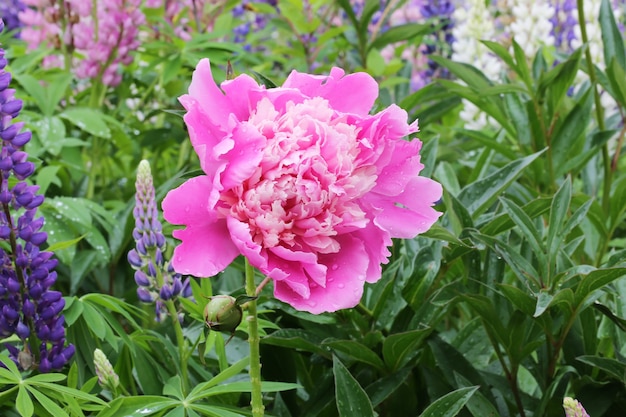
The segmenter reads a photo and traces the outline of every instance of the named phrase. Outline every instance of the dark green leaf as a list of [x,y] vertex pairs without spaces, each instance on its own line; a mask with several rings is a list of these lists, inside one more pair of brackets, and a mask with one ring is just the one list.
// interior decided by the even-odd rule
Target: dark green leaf
[[595,368],[598,368],[604,371],[618,379],[622,383],[626,382],[626,363],[621,362],[617,360],[610,358],[589,355],[586,355],[575,358],[579,361],[592,366]]
[[356,341],[350,340],[337,340],[333,341],[324,342],[323,345],[331,348],[336,352],[347,355],[350,359],[365,363],[376,368],[381,371],[384,371],[384,364],[378,355],[366,346]]
[[501,192],[507,189],[514,180],[521,175],[522,171],[536,159],[544,151],[541,151],[512,162],[501,168],[487,177],[466,186],[458,195],[459,200],[471,215],[475,219],[490,206],[495,202]]
[[392,371],[396,371],[405,365],[408,361],[416,356],[418,349],[423,342],[425,337],[432,331],[430,328],[422,329],[393,334],[387,337],[383,343],[383,357],[386,364]]
[[462,388],[449,393],[438,399],[426,408],[420,417],[453,417],[457,415],[476,391],[477,391],[478,387],[468,387],[466,388]]
[[397,372],[379,379],[365,388],[365,390],[371,401],[373,407],[377,406],[381,403],[388,397],[397,391],[400,386],[405,383],[406,380],[411,373],[411,368],[403,368]]
[[561,227],[568,214],[571,198],[571,180],[568,176],[556,193],[551,204],[546,243],[548,250],[548,255],[552,265],[556,262],[557,252],[562,241],[563,237],[561,233],[562,229]]
[[614,58],[622,68],[626,70],[626,53],[624,48],[623,35],[622,31],[618,28],[613,11],[613,7],[610,0],[602,0],[599,15],[599,21],[601,30],[604,49],[604,53],[605,65],[608,67]]
[[356,416],[363,417],[374,417],[374,413],[372,405],[366,393],[360,385],[338,358],[333,356],[333,372],[335,380],[335,388],[337,408],[341,417],[352,417]]
[[577,304],[581,304],[586,299],[595,291],[626,275],[626,267],[615,267],[617,268],[598,269],[591,272],[583,277],[575,291],[576,300]]
[[315,335],[300,329],[281,329],[262,339],[262,343],[272,345],[307,351],[320,354],[322,356],[330,358],[330,353],[321,347],[321,339]]

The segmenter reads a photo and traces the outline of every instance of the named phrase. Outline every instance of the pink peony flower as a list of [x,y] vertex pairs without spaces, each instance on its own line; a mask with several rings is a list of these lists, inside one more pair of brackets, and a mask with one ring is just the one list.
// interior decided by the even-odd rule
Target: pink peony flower
[[211,277],[226,268],[239,253],[274,281],[275,297],[299,309],[315,313],[354,307],[360,300],[365,282],[375,282],[381,277],[381,262],[386,264],[392,237],[411,238],[428,229],[441,215],[431,207],[443,194],[440,184],[418,175],[423,166],[420,162],[420,140],[406,141],[403,137],[418,130],[417,123],[407,124],[407,112],[394,105],[374,115],[368,114],[378,94],[378,85],[366,72],[347,75],[340,68],[333,68],[328,76],[311,75],[292,71],[282,87],[266,89],[244,74],[218,87],[212,77],[209,60],[203,59],[196,67],[189,90],[180,100],[187,112],[184,118],[189,130],[191,141],[206,175],[193,178],[168,193],[163,202],[164,217],[169,223],[187,226],[173,235],[182,241],[174,250],[173,265],[178,273]]

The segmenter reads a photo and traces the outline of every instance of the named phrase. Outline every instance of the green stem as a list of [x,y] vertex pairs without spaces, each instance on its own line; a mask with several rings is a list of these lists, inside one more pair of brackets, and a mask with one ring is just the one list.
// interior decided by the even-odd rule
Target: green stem
[[186,353],[186,346],[181,324],[178,318],[178,312],[174,304],[173,300],[166,300],[165,304],[167,308],[174,327],[177,345],[179,354],[182,384],[182,389],[185,396],[189,391],[188,360],[188,356]]
[[[591,87],[593,89],[595,106],[598,129],[601,131],[605,131],[604,114],[597,86],[597,79],[589,47],[586,47],[585,55]],[[604,144],[602,152],[603,166],[604,170],[603,187],[602,205],[604,212],[608,215],[610,208],[610,194],[612,177],[611,160],[609,155],[608,144]],[[579,25],[581,29],[581,39],[584,44],[588,44],[588,36],[586,30],[586,22],[584,12],[583,0],[577,0],[577,5],[579,20]]]
[[[257,313],[257,307],[256,300],[251,300],[248,304],[247,308],[248,312],[247,318],[248,322],[249,341],[250,349],[250,371],[249,371],[252,388],[251,397],[252,417],[263,417],[264,413],[264,408],[261,387],[261,373],[260,350],[260,339],[258,330]],[[254,269],[245,258],[245,270],[246,290],[247,296],[256,297],[256,289],[254,277]]]

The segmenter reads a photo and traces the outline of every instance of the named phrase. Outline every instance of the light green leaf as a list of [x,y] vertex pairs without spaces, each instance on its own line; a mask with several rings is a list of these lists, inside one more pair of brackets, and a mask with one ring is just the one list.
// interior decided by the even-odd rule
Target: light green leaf
[[18,392],[16,400],[15,407],[22,417],[31,417],[34,412],[34,405],[27,390],[25,386],[19,386]]
[[99,137],[107,139],[111,137],[111,131],[105,121],[102,113],[96,110],[88,108],[70,108],[59,114],[60,117],[65,119],[77,127],[89,134]]
[[69,415],[58,405],[51,399],[39,391],[29,386],[26,386],[28,390],[43,407],[52,415],[56,417],[69,417]]
[[430,24],[424,24],[408,23],[410,24],[397,25],[390,28],[379,36],[369,45],[368,50],[375,49],[381,49],[390,44],[403,41],[409,39],[413,39],[419,36],[422,36],[432,32],[437,28]]
[[374,413],[372,405],[366,393],[363,389],[337,357],[333,357],[333,371],[335,382],[335,390],[336,402],[340,417],[374,417]]
[[99,412],[96,417],[142,417],[151,415],[178,405],[180,402],[159,396],[142,395],[134,397],[120,397],[109,403],[109,408],[106,408]]
[[479,387],[468,387],[459,389],[455,391],[451,392],[440,398],[428,406],[420,416],[421,417],[453,417],[457,415],[476,391]]

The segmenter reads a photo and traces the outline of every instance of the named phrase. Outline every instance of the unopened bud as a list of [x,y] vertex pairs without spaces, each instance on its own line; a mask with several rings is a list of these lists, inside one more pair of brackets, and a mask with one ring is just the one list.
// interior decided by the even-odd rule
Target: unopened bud
[[98,381],[101,386],[113,391],[119,386],[119,378],[113,369],[111,364],[106,356],[100,349],[96,348],[94,352],[94,360],[95,370],[98,377]]
[[563,406],[565,411],[566,417],[589,417],[589,415],[583,407],[581,403],[574,399],[570,397],[565,397],[563,401]]
[[243,314],[241,306],[237,304],[237,300],[233,297],[226,295],[218,295],[210,298],[209,303],[205,306],[204,313],[205,324],[212,330],[233,333],[242,320]]

